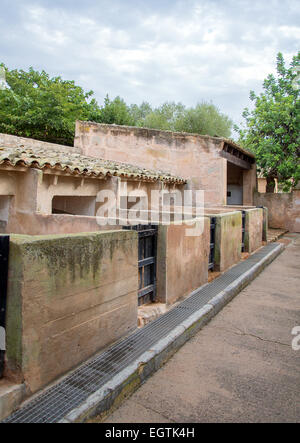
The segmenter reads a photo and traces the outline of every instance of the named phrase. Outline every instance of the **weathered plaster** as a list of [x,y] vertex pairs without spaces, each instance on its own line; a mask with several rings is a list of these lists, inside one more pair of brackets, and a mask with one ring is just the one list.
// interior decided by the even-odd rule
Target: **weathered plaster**
[[158,263],[157,268],[158,300],[171,305],[181,298],[186,296],[199,287],[207,282],[208,276],[209,236],[209,220],[205,217],[203,223],[204,225],[202,235],[190,236],[186,235],[186,231],[192,228],[186,225],[177,225],[173,223],[168,226],[159,226],[158,243]]
[[241,256],[242,228],[242,215],[240,211],[230,212],[222,214],[215,213],[210,215],[216,218],[215,237],[215,241],[214,270],[222,272],[224,271],[240,260]]
[[34,392],[51,381],[91,356],[96,352],[125,335],[137,326],[137,292],[138,278],[137,255],[137,233],[132,231],[109,231],[105,232],[76,235],[32,236],[11,236],[10,266],[8,290],[7,331],[7,371],[16,373],[24,379],[28,390]]
[[268,209],[269,219],[269,227],[277,229],[285,229],[291,232],[300,232],[300,190],[295,190],[291,193],[255,193],[255,204],[258,206],[263,206]]

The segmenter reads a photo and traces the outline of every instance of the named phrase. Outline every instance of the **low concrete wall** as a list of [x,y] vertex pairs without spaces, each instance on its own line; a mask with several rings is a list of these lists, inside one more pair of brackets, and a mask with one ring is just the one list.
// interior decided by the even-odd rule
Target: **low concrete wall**
[[118,226],[98,226],[96,217],[83,216],[58,214],[47,215],[32,213],[16,212],[10,219],[3,232],[10,233],[28,235],[44,235],[67,234],[86,232],[91,232],[120,229]]
[[204,217],[204,225],[203,234],[196,236],[187,236],[186,234],[190,227],[184,224],[180,225],[159,226],[158,238],[157,295],[159,301],[166,303],[170,305],[176,302],[207,282],[208,278],[209,239],[210,232],[209,220]]
[[285,229],[291,232],[300,232],[300,190],[295,190],[291,193],[255,193],[254,199],[257,206],[263,206],[268,208],[269,220],[269,227],[277,229]]
[[263,234],[263,209],[259,208],[255,209],[245,210],[246,215],[245,222],[245,252],[253,253],[257,249],[262,246]]
[[242,227],[242,213],[238,211],[220,214],[210,214],[210,217],[216,217],[215,238],[214,270],[222,272],[224,271],[236,263],[240,261],[241,257]]
[[7,332],[6,372],[8,376],[19,377],[19,381],[25,381],[28,393],[36,391],[132,330],[137,326],[138,252],[138,242],[137,233],[133,231],[105,231],[107,232],[76,235],[40,236],[36,237],[12,235],[10,245],[7,318]]
[[262,240],[265,242],[267,242],[268,238],[268,225],[269,227],[268,220],[268,208],[264,207],[263,208],[263,227]]

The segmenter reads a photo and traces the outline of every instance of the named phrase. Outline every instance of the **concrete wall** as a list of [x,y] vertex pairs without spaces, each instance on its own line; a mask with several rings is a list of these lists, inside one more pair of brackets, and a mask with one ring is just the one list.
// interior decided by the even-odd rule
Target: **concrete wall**
[[46,215],[34,213],[15,212],[10,219],[9,223],[5,223],[5,228],[1,231],[4,233],[10,233],[28,235],[42,235],[65,234],[69,234],[85,232],[93,232],[105,230],[110,230],[121,229],[117,226],[101,226],[97,224],[97,217],[77,216],[60,214]]
[[174,133],[167,131],[111,125],[104,125],[88,122],[77,122],[76,127],[75,147],[79,149],[84,155],[125,162],[147,168],[165,171],[188,179],[190,189],[205,190],[206,201],[215,204],[226,204],[227,167],[227,160],[221,158],[219,154],[223,146],[223,140],[213,137],[182,133]]
[[100,233],[63,236],[11,236],[10,248],[8,288],[6,374],[25,381],[28,392],[35,392],[56,378],[85,360],[106,346],[133,330],[137,326],[138,242],[136,231],[108,231]]
[[258,183],[257,190],[259,193],[265,193],[266,191],[266,184],[267,186],[266,179],[264,178],[259,178],[257,179]]
[[243,170],[243,205],[246,206],[252,206],[254,201],[254,195],[257,189],[257,180],[256,165],[254,164],[250,170]]
[[158,238],[157,291],[158,300],[169,305],[173,304],[181,298],[187,296],[191,292],[207,282],[208,278],[209,240],[210,232],[210,227],[208,218],[204,218],[204,225],[203,234],[196,236],[187,236],[186,231],[192,228],[184,224],[180,225],[159,226]]
[[263,209],[256,208],[258,209],[252,209],[246,210],[245,221],[245,252],[253,253],[257,249],[262,246],[263,234],[263,223],[264,225],[263,216]]
[[210,216],[216,218],[215,236],[215,241],[214,270],[222,272],[240,261],[241,257],[242,227],[242,214],[239,210],[235,212],[231,212],[220,214],[217,213]]
[[263,231],[262,238],[263,242],[267,242],[268,238],[268,228],[269,224],[268,219],[268,209],[265,207],[263,207]]
[[268,208],[269,220],[268,220],[270,228],[285,229],[291,232],[300,232],[300,190],[295,190],[291,193],[255,193],[255,204],[258,206],[263,206]]
[[[266,178],[260,177],[258,177],[257,182],[258,182],[257,191],[260,193],[266,193],[267,182]],[[277,193],[278,191],[278,181],[275,177],[275,188],[274,192]]]

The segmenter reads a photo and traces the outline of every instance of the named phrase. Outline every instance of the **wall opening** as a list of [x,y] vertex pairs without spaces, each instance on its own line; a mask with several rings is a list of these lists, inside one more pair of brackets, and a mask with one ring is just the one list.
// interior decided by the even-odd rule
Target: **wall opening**
[[242,168],[227,161],[227,205],[243,205],[243,170]]
[[4,233],[6,229],[6,224],[7,226],[9,216],[12,198],[12,196],[4,195],[0,195],[0,233]]
[[81,197],[73,196],[54,196],[52,202],[52,214],[59,214],[78,215],[91,216],[95,216],[96,204],[96,197],[92,197],[80,196]]

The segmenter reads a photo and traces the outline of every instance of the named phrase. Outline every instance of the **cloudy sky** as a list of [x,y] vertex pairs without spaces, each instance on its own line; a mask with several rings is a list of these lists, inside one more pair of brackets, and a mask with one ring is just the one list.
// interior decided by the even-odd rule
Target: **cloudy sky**
[[154,105],[167,101],[179,101],[187,105],[194,105],[202,100],[211,101],[237,122],[241,121],[241,113],[244,107],[249,105],[249,90],[254,89],[257,93],[261,88],[261,83],[268,73],[274,72],[277,51],[282,51],[288,62],[300,48],[300,9],[298,0],[90,0],[0,0],[0,60],[10,68],[28,69],[29,65],[39,70],[44,69],[52,75],[60,75],[66,79],[73,79],[87,90],[92,89],[100,104],[107,93],[113,98],[119,94],[128,103],[139,103],[147,101]]

